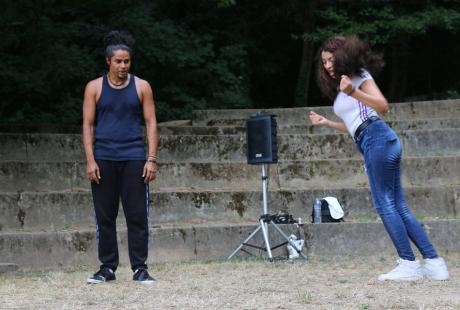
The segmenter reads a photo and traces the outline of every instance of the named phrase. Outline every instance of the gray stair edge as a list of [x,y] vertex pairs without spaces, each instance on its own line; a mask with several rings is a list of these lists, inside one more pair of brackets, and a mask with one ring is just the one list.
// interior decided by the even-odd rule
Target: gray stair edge
[[[224,162],[238,162],[246,159],[246,141],[242,135],[215,136],[211,135],[177,135],[165,137],[160,143],[158,151],[158,163]],[[53,138],[49,136],[37,136],[33,138],[34,142],[30,142],[27,138],[23,139],[16,135],[10,135],[4,139],[5,147],[0,150],[0,163],[9,161],[32,162],[76,162],[85,163],[84,153],[80,144],[75,142],[74,138]],[[326,158],[333,157],[341,159],[359,157],[359,153],[348,134],[294,134],[278,135],[279,161],[285,161],[300,157],[306,159],[323,159],[322,154],[332,154]],[[460,140],[452,140],[460,134],[460,129],[437,129],[404,131],[399,135],[404,150],[403,154],[420,157],[438,155],[460,155]],[[60,149],[55,151],[55,145],[61,145]]]
[[[177,223],[200,223],[258,221],[262,208],[262,190],[254,190],[250,191],[246,190],[218,192],[211,191],[191,192],[150,192],[150,227],[162,227]],[[0,231],[51,231],[73,227],[94,227],[95,223],[91,192],[54,192],[50,193],[36,192],[31,192],[0,194],[0,209],[3,216],[0,220]],[[365,221],[379,218],[372,204],[372,199],[368,188],[350,188],[346,189],[317,188],[298,190],[280,190],[268,192],[268,212],[272,214],[282,211],[292,214],[294,218],[302,218],[304,222],[310,222],[312,207],[315,198],[330,196],[337,197],[345,212],[345,221]],[[450,187],[405,187],[405,194],[408,207],[417,218],[422,219],[434,218],[439,219],[457,219],[460,215],[460,185]],[[117,223],[125,223],[121,206]]]
[[[55,269],[65,267],[84,265],[98,265],[97,258],[95,232],[83,231],[72,232],[0,234],[0,257],[22,267],[34,269],[47,268]],[[148,263],[170,261],[211,260],[225,259],[257,226],[253,225],[235,225],[219,226],[193,226],[150,230]],[[299,226],[293,225],[278,225],[287,234],[294,233],[306,241],[306,255],[312,256],[359,255],[365,256],[380,255],[397,255],[381,223],[335,223],[333,224],[304,224]],[[455,236],[460,236],[460,220],[442,220],[438,221],[427,221],[422,223],[439,254],[460,251],[460,244]],[[128,264],[127,253],[127,239],[125,231],[118,231],[121,264]],[[284,241],[271,226],[270,245]],[[272,254],[286,257],[286,248],[282,246]],[[252,241],[259,245],[262,239],[259,232]],[[244,255],[240,250],[237,256]]]
[[[150,183],[150,187],[159,190],[176,187],[183,188],[223,189],[234,187],[236,182],[243,186],[254,188],[259,187],[260,173],[257,167],[241,162],[211,162],[206,163],[158,163],[158,181]],[[272,170],[269,187],[274,188],[312,188],[317,185],[326,186],[345,186],[349,183],[358,186],[366,186],[368,182],[361,157],[342,159],[331,159],[283,160],[269,168]],[[5,191],[46,191],[50,189],[63,190],[72,190],[89,189],[90,184],[86,178],[86,166],[83,161],[56,162],[11,160],[0,162],[0,187]],[[460,160],[460,156],[447,156],[403,157],[401,162],[402,166],[402,180],[404,185],[451,185],[460,184],[460,176],[457,168]]]
[[[220,113],[230,112],[235,111],[248,111],[252,113],[255,113],[259,111],[275,112],[279,111],[290,110],[306,110],[322,108],[332,108],[332,105],[328,105],[324,106],[312,106],[304,107],[282,108],[262,108],[240,109],[197,109],[193,111],[198,113],[205,112],[212,112],[216,111]],[[405,106],[409,107],[415,105],[426,105],[424,104],[435,105],[436,103],[455,104],[460,104],[460,99],[443,99],[439,100],[431,100],[413,101],[393,102],[389,102],[389,106],[397,106],[401,107]]]
[[[303,114],[303,119],[307,120],[309,111],[313,110],[333,120],[338,120],[338,117],[333,113],[331,104],[327,106],[299,107],[287,108],[264,108],[242,109],[217,109],[195,110],[192,113],[192,124],[197,125],[217,123],[220,120],[224,120],[238,119],[242,120],[247,118],[253,114],[273,114],[279,116],[279,118],[289,118],[288,115]],[[453,108],[459,111],[460,99],[448,99],[446,100],[418,101],[389,103],[389,112],[382,116],[387,120],[396,120],[401,119],[401,115],[415,114],[415,118],[426,118],[425,114],[430,108],[434,109],[442,117],[447,116],[445,108]],[[434,112],[429,115],[436,114]]]
[[0,262],[0,274],[4,273],[17,271],[19,268],[20,267],[16,264],[12,263],[4,263]]

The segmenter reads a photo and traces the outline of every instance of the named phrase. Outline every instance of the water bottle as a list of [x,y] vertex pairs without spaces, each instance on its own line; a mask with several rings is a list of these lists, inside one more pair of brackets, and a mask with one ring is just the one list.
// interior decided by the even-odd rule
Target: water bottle
[[319,199],[317,198],[316,198],[314,206],[314,223],[317,224],[321,223],[321,203]]

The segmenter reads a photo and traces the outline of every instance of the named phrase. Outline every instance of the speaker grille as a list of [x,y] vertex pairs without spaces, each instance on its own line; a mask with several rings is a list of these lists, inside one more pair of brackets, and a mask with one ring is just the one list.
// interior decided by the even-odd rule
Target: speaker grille
[[276,163],[278,161],[277,150],[277,125],[275,115],[255,115],[246,121],[247,145],[247,160],[248,164]]

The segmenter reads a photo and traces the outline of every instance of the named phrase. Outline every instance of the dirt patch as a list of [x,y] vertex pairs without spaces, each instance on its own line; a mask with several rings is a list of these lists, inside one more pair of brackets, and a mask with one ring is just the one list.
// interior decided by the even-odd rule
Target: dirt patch
[[460,253],[444,255],[448,264],[451,277],[448,281],[382,282],[376,281],[376,275],[389,270],[394,264],[394,258],[386,257],[360,257],[344,256],[312,258],[307,262],[290,263],[283,261],[272,263],[260,259],[202,262],[170,263],[153,264],[150,268],[152,275],[158,280],[154,285],[145,286],[131,282],[132,273],[128,267],[123,266],[118,269],[116,282],[99,285],[86,285],[86,278],[94,271],[84,267],[58,271],[21,271],[0,275],[0,308],[5,309],[180,309],[460,309]]

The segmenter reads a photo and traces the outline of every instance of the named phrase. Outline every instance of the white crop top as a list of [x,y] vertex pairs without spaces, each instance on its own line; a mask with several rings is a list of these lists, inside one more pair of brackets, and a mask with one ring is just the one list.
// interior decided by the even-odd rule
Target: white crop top
[[[353,137],[356,130],[359,126],[362,123],[371,116],[378,116],[377,112],[372,108],[352,97],[347,95],[343,92],[340,91],[334,101],[333,108],[335,114],[343,120],[348,130],[352,137]],[[362,68],[361,76],[355,76],[351,77],[352,84],[356,89],[359,88],[364,81],[373,79],[369,72]]]

